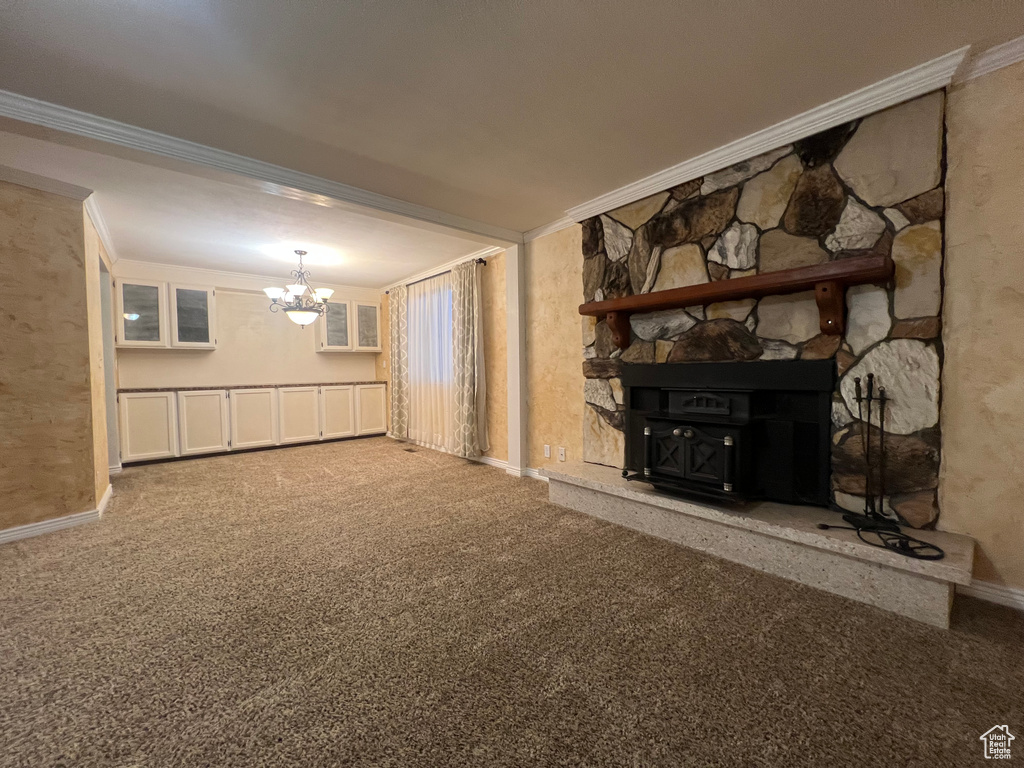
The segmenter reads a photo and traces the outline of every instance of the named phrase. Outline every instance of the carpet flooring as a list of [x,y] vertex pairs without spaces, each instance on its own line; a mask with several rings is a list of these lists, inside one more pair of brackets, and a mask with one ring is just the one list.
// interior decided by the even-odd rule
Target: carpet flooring
[[378,438],[128,468],[114,479],[114,498],[102,521],[0,547],[0,765],[5,766],[684,766],[964,766],[985,764],[979,736],[995,724],[1008,724],[1024,746],[1024,614],[958,597],[953,630],[940,630],[635,533],[546,503],[546,485],[434,452]]

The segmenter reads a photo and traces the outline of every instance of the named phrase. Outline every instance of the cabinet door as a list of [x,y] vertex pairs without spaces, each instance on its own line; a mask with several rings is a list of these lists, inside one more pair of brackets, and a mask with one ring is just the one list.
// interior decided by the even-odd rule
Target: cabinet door
[[360,435],[384,433],[387,429],[386,388],[384,384],[373,384],[369,385],[356,385],[356,434]]
[[380,339],[379,304],[353,302],[356,326],[355,344],[354,348],[358,351],[381,351]]
[[317,321],[319,327],[318,344],[317,351],[351,351],[353,347],[353,342],[351,330],[351,307],[350,302],[329,302],[327,313]]
[[223,390],[178,391],[177,400],[179,421],[180,455],[191,455],[227,451],[230,446],[230,437],[227,392]]
[[273,388],[260,388],[256,389],[233,389],[229,394],[231,420],[231,448],[238,449],[274,445],[278,444],[278,403],[277,390]]
[[171,284],[169,288],[171,325],[170,342],[172,347],[195,348],[216,348],[215,314],[215,290],[210,287],[178,285]]
[[320,439],[320,419],[319,388],[315,386],[309,387],[278,388],[280,424],[280,443],[308,442]]
[[321,387],[321,427],[323,439],[346,437],[355,435],[355,410],[354,387],[350,385],[333,385]]
[[116,284],[117,306],[117,318],[116,345],[122,347],[168,347],[166,312],[166,283],[131,280],[117,280]]
[[175,392],[147,392],[142,393],[120,393],[118,397],[122,463],[179,456]]

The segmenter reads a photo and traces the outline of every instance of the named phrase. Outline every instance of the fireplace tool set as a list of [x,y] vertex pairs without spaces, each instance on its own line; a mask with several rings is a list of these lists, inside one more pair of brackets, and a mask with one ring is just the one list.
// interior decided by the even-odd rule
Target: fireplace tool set
[[[944,552],[939,547],[908,535],[902,531],[898,522],[885,514],[886,482],[886,454],[885,425],[886,407],[889,400],[884,387],[879,386],[876,394],[874,373],[867,373],[866,385],[862,390],[862,380],[858,377],[854,379],[858,418],[861,423],[861,439],[865,462],[865,501],[863,513],[846,513],[842,517],[850,526],[818,525],[822,529],[843,529],[856,531],[860,540],[877,547],[889,549],[907,557],[929,560],[937,560],[944,557]],[[873,450],[871,432],[872,413],[876,404],[878,412],[879,438],[877,450]],[[878,479],[878,496],[876,505],[875,486],[876,471]]]

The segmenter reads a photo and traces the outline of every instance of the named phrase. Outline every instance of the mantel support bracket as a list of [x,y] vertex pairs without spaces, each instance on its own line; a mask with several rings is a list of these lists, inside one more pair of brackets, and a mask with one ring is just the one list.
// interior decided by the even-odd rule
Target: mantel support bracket
[[819,313],[819,323],[822,334],[829,335],[841,335],[845,330],[845,303],[846,285],[837,281],[827,281],[815,284],[815,297]]
[[605,317],[608,328],[611,332],[613,341],[620,349],[624,350],[631,344],[631,326],[630,319],[631,313],[622,311],[609,311]]

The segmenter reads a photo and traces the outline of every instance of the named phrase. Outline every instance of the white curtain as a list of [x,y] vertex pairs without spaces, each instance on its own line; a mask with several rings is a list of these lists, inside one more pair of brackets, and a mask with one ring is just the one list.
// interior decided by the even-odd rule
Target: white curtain
[[408,357],[409,403],[408,439],[426,446],[446,451],[450,450],[451,437],[454,431],[453,412],[452,300],[452,277],[450,272],[409,285],[407,302],[408,330],[407,351]]
[[[484,368],[480,303],[479,277],[475,263],[457,265],[451,272],[408,285],[404,298],[397,290],[391,300],[405,304],[405,310],[392,306],[392,376],[394,381],[392,396],[393,436],[406,438],[419,444],[468,458],[479,456],[487,447]],[[406,433],[402,434],[397,427],[407,423]],[[398,411],[407,403],[407,417]]]

